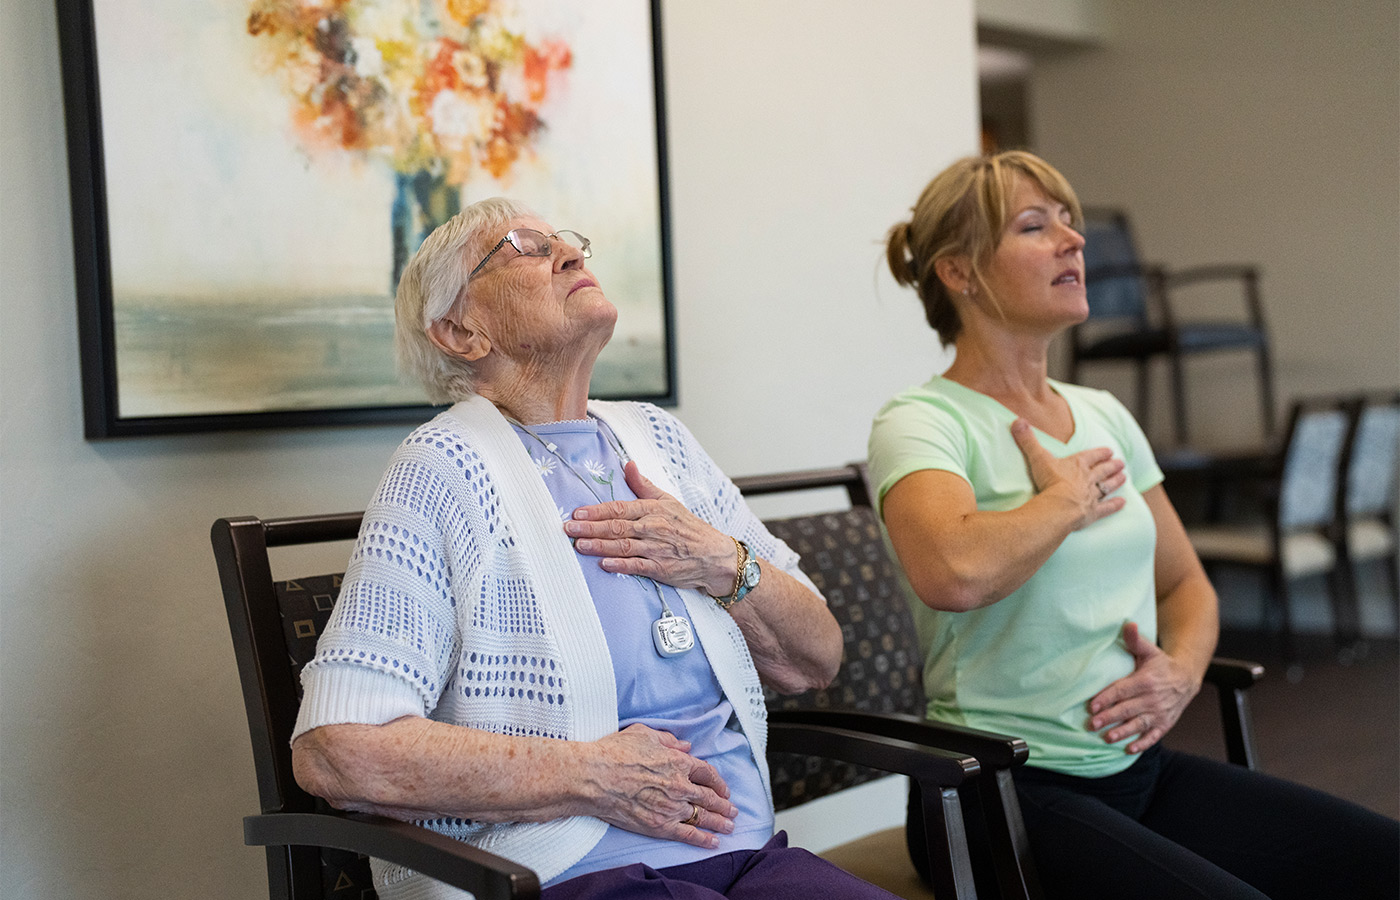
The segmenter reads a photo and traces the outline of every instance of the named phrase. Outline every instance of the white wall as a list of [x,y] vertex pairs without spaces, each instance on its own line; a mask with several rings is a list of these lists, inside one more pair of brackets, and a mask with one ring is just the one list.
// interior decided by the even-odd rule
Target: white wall
[[[1215,262],[1256,262],[1261,268],[1266,313],[1275,342],[1279,406],[1295,395],[1400,384],[1400,8],[1395,0],[1323,4],[1261,0],[1190,4],[1121,0],[1109,5],[1111,39],[1102,49],[1039,59],[1031,80],[1032,137],[1038,150],[1065,171],[1085,202],[1122,206],[1131,212],[1144,255],[1176,266]],[[1238,355],[1191,363],[1187,387],[1203,444],[1239,444],[1258,438],[1250,357]]]
[[[0,790],[3,794],[0,893],[17,900],[66,900],[75,896],[249,898],[264,892],[262,854],[241,846],[241,816],[255,809],[256,798],[242,705],[206,531],[218,515],[345,510],[361,507],[404,428],[356,428],[87,442],[82,439],[67,178],[53,4],[5,0],[0,10],[0,457]],[[878,239],[936,170],[977,145],[972,2],[889,1],[859,15],[837,0],[805,4],[800,16],[781,4],[665,2],[681,403],[679,413],[731,475],[838,463],[862,457],[869,417],[885,396],[947,364],[912,298],[878,272]],[[872,826],[890,819],[884,808],[870,814]],[[865,816],[845,817],[857,833]]]

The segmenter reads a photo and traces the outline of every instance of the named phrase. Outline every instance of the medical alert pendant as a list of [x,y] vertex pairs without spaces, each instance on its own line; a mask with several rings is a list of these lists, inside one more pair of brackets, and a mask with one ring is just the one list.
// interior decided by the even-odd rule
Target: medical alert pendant
[[672,614],[668,611],[653,622],[653,638],[656,650],[662,657],[672,657],[686,653],[694,647],[695,641],[690,622],[686,618]]

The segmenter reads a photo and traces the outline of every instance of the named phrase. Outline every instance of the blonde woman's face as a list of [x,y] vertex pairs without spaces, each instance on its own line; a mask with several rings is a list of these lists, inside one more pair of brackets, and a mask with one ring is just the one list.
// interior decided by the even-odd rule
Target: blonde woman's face
[[1004,321],[1018,330],[1054,333],[1087,318],[1088,310],[1084,281],[1083,238],[1071,225],[1072,213],[1068,207],[1046,195],[1036,182],[1018,175],[1011,194],[1008,220],[999,238],[999,243],[984,271],[985,284],[995,296]]

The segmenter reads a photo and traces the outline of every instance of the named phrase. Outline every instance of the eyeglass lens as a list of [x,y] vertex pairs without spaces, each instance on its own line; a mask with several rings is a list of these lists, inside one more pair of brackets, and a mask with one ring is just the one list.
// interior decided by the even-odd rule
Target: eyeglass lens
[[537,230],[521,228],[513,230],[506,236],[512,246],[521,254],[527,256],[545,256],[551,253],[550,238],[557,238],[572,247],[581,251],[586,258],[591,256],[590,241],[576,232],[569,230],[562,230],[553,235],[547,235]]

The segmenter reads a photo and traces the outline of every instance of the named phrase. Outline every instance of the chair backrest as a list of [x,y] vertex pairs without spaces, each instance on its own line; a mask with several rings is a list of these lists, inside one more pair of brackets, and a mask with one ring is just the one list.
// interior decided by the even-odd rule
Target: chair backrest
[[[211,532],[243,692],[253,750],[261,812],[312,812],[322,803],[300,788],[293,777],[290,744],[301,696],[299,673],[314,652],[315,644],[339,592],[340,573],[274,582],[268,548],[348,540],[357,535],[362,513],[343,514],[267,521],[251,517],[219,519]],[[270,893],[272,900],[308,900],[320,897],[373,898],[367,862],[355,854],[337,850],[298,846],[266,848]]]
[[1311,528],[1326,528],[1335,522],[1337,492],[1343,449],[1347,435],[1349,416],[1345,400],[1334,398],[1310,398],[1295,401],[1291,409],[1283,450],[1278,497],[1278,525],[1284,531]]
[[[767,527],[801,556],[800,566],[822,592],[843,633],[843,663],[835,679],[827,688],[792,696],[766,695],[771,709],[849,709],[867,712],[897,712],[923,716],[925,711],[921,659],[909,604],[872,507],[862,464],[839,468],[734,479],[747,496],[833,487],[845,488],[851,505],[847,510],[764,520]],[[883,772],[816,757],[773,754],[770,759],[775,808],[784,809],[884,776]]]
[[1147,285],[1126,214],[1119,209],[1084,208],[1084,238],[1085,285],[1091,319],[1134,319],[1144,324],[1147,318]]
[[1353,434],[1349,442],[1346,468],[1347,475],[1345,514],[1351,517],[1362,518],[1393,513],[1397,495],[1397,481],[1400,477],[1400,393],[1369,395],[1359,399]]

